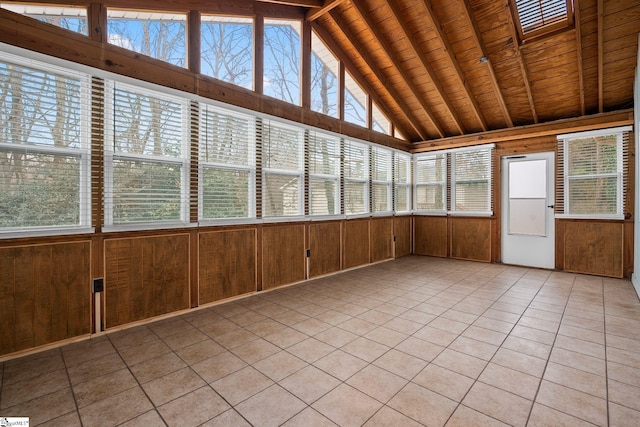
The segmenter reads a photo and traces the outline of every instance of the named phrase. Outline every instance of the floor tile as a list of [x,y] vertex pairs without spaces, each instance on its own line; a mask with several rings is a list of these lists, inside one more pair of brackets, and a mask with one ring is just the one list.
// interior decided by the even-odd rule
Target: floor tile
[[462,404],[481,413],[513,426],[525,426],[533,402],[529,400],[508,392],[480,382],[476,382],[471,388],[462,402]]
[[251,427],[251,425],[239,414],[233,409],[230,409],[202,424],[201,423],[201,427]]
[[478,379],[480,381],[484,383],[504,390],[529,400],[533,400],[536,395],[540,381],[539,377],[533,376],[493,363],[489,363]]
[[308,366],[308,363],[291,354],[286,351],[281,351],[257,362],[253,366],[274,381],[279,381],[307,366]]
[[335,423],[340,426],[359,426],[363,424],[375,413],[382,407],[382,403],[346,384],[342,384],[325,395],[311,406],[314,409]]
[[606,400],[566,387],[543,380],[536,401],[541,404],[547,406],[597,425],[603,426],[607,425],[607,404]]
[[446,349],[431,362],[437,365],[462,374],[471,378],[477,378],[485,367],[487,363],[487,361],[450,349]]
[[577,418],[565,413],[538,403],[534,403],[528,422],[527,427],[543,427],[556,426],[577,427],[594,426],[594,424],[589,423],[584,420]]
[[359,358],[341,350],[337,350],[324,357],[314,363],[315,366],[327,373],[343,381],[346,380],[367,365],[367,362]]
[[214,391],[208,386],[203,387],[167,403],[158,408],[159,413],[169,426],[197,426],[209,420],[230,409],[230,406]]
[[138,387],[138,383],[129,370],[125,368],[109,374],[94,378],[88,381],[75,385],[73,389],[76,401],[79,408],[81,408],[111,397],[127,390]]
[[235,405],[272,385],[273,381],[266,376],[250,366],[244,368],[216,381],[211,383],[211,387],[227,401],[230,405]]
[[181,396],[182,396],[206,385],[205,381],[192,370],[191,368],[187,367],[151,381],[142,385],[145,392],[155,406],[159,406]]
[[386,427],[390,426],[399,427],[419,427],[423,425],[397,411],[386,406],[383,406],[380,410],[373,415],[364,425],[364,427]]
[[170,352],[154,358],[146,360],[140,363],[134,365],[130,365],[130,370],[136,378],[141,384],[145,383],[154,379],[168,374],[183,368],[186,367],[186,363],[174,353]]
[[611,403],[609,407],[609,420],[610,426],[620,426],[631,425],[635,426],[640,425],[640,411],[635,410],[630,408],[613,403]]
[[103,427],[106,419],[113,425],[116,425],[137,417],[142,414],[147,412],[153,408],[152,404],[144,393],[140,387],[136,386],[120,393],[98,401],[88,406],[79,409],[80,415],[83,425],[89,427],[94,426]]
[[473,384],[474,380],[464,375],[452,371],[434,364],[429,364],[411,381],[421,386],[444,396],[454,401],[459,402],[463,399]]
[[314,338],[308,338],[288,348],[286,350],[299,358],[309,363],[312,363],[335,350],[335,348]]
[[387,352],[391,348],[387,346],[366,338],[360,337],[341,347],[341,350],[353,355],[370,363]]
[[461,404],[455,411],[447,422],[446,427],[466,427],[470,426],[481,427],[506,427],[510,425],[493,418],[488,416],[475,410]]
[[440,426],[444,425],[457,406],[457,403],[443,396],[418,385],[413,383],[410,383],[399,392],[394,397],[387,405],[399,412],[423,424],[428,425]]
[[549,362],[542,379],[580,391],[605,399],[607,398],[607,388],[606,377],[594,374],[578,369],[553,362]]
[[385,403],[391,399],[395,394],[407,384],[408,380],[373,365],[369,365],[348,379],[346,383],[381,402]]
[[300,412],[306,407],[305,403],[280,386],[275,384],[239,404],[235,408],[238,412],[252,424],[267,427],[280,425]]
[[337,387],[341,382],[333,376],[313,366],[307,366],[281,381],[280,385],[286,389],[294,395],[308,404],[311,404],[330,391]]
[[26,416],[30,418],[30,424],[37,425],[57,418],[76,410],[73,395],[70,388],[63,388],[51,393],[20,403],[20,404],[2,409],[3,416],[11,414],[18,416]]
[[60,369],[43,374],[37,377],[32,377],[18,382],[3,386],[1,396],[1,405],[0,409],[4,409],[51,393],[69,387],[70,385],[67,374],[66,369]]
[[334,427],[337,425],[315,410],[309,407],[308,407],[299,413],[282,425],[284,427],[307,427],[311,426],[316,427]]
[[230,352],[225,352],[199,362],[191,366],[203,379],[209,383],[211,383],[223,377],[239,370],[246,366],[247,364],[239,358]]
[[403,352],[393,349],[391,349],[372,363],[377,366],[408,380],[412,379],[417,374],[427,365],[427,362],[422,359],[415,357]]

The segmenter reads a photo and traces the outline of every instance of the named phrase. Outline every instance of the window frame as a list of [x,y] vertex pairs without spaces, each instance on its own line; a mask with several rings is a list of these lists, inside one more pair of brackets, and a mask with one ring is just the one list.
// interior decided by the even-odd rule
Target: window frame
[[46,74],[61,75],[68,78],[77,79],[80,85],[80,121],[78,125],[79,137],[79,148],[59,147],[53,145],[0,143],[0,151],[28,153],[54,156],[66,158],[71,157],[79,159],[78,174],[79,185],[78,196],[78,223],[74,225],[67,224],[22,226],[14,228],[0,227],[0,239],[7,238],[30,237],[93,233],[96,229],[92,226],[91,167],[91,115],[90,111],[91,99],[91,78],[89,74],[65,67],[57,66],[52,62],[46,62],[17,55],[4,50],[0,54],[0,61],[10,63]]
[[[370,216],[370,188],[371,183],[370,170],[370,144],[355,141],[350,139],[343,139],[344,160],[343,163],[343,182],[344,213],[347,218],[355,217]],[[363,204],[364,210],[361,212],[347,212],[348,203],[346,189],[348,183],[364,184],[363,197]],[[349,151],[350,146],[361,148],[365,151],[362,157],[364,177],[353,177],[348,174],[346,165],[350,158],[351,149]],[[357,162],[361,158],[356,158]]]
[[534,26],[534,27],[525,31],[522,22],[518,5],[518,0],[510,0],[511,9],[514,20],[514,24],[518,32],[520,39],[523,43],[535,39],[569,29],[574,25],[574,9],[573,0],[561,0],[565,3],[566,13],[562,18],[555,19],[548,23],[543,22]]
[[[413,157],[413,189],[414,193],[413,198],[413,212],[418,214],[439,215],[446,215],[448,211],[447,201],[448,199],[448,184],[447,175],[449,171],[448,162],[448,155],[446,151],[441,150],[425,153],[415,154]],[[443,202],[442,209],[419,209],[418,199],[420,187],[424,187],[441,188],[441,195]],[[420,167],[418,163],[422,160],[432,161],[438,161],[439,156],[443,164],[443,180],[426,181],[422,182],[419,178]]]
[[[287,221],[291,220],[304,218],[305,172],[305,147],[304,138],[305,130],[303,127],[282,122],[266,118],[262,118],[262,125],[263,131],[259,138],[261,142],[260,147],[260,161],[262,173],[261,181],[262,203],[262,219],[267,222]],[[297,145],[297,150],[298,154],[297,163],[297,169],[291,169],[267,167],[265,163],[265,145],[264,140],[265,134],[264,129],[273,125],[284,130],[292,131],[298,134]],[[288,215],[266,215],[267,191],[265,184],[268,176],[288,176],[298,178],[297,199],[297,213]],[[271,136],[271,130],[269,130],[269,136]]]
[[[563,165],[561,170],[562,180],[562,200],[561,212],[555,214],[555,218],[576,219],[604,219],[621,220],[625,218],[625,200],[626,196],[625,179],[626,179],[625,172],[628,166],[627,151],[629,149],[624,146],[625,133],[632,131],[632,126],[621,126],[621,127],[602,129],[597,130],[558,135],[558,153],[563,157],[557,160]],[[577,139],[594,138],[600,136],[616,136],[616,173],[598,173],[586,175],[569,175],[569,162],[570,158],[569,147],[571,140]],[[587,179],[596,179],[600,177],[616,177],[616,214],[596,213],[570,213],[570,186],[572,179],[576,180]]]
[[[256,131],[255,133],[256,120],[255,116],[240,113],[205,102],[199,102],[199,112],[198,159],[198,222],[203,225],[212,224],[223,224],[230,223],[237,224],[256,222]],[[203,143],[202,122],[204,116],[210,109],[217,113],[226,115],[240,119],[245,119],[249,121],[249,129],[247,139],[247,165],[243,165],[238,163],[228,163],[207,161],[202,158],[202,148],[207,143]],[[234,171],[247,173],[248,177],[248,187],[247,216],[241,217],[224,217],[214,218],[204,217],[204,175],[202,172],[207,169],[211,169],[225,171]]]
[[[412,211],[412,189],[413,185],[412,172],[412,155],[406,152],[394,151],[393,154],[393,212],[396,214],[410,214]],[[398,209],[398,194],[401,192],[405,193],[406,203],[405,209]],[[401,158],[406,162],[406,169],[405,173],[406,177],[406,182],[400,179]]]
[[[115,79],[106,79],[104,86],[105,93],[104,100],[104,120],[105,124],[104,145],[104,231],[141,230],[164,228],[180,228],[192,226],[189,213],[190,203],[190,149],[189,145],[190,133],[189,121],[190,113],[189,100],[183,97],[169,94],[161,90],[150,89],[143,85],[135,85]],[[179,157],[160,156],[151,154],[117,153],[114,148],[115,140],[115,133],[112,127],[115,125],[114,96],[117,87],[140,95],[159,98],[178,103],[182,106],[181,120],[182,124],[181,153]],[[113,213],[114,207],[114,165],[117,159],[129,162],[137,162],[179,166],[181,170],[179,220],[139,221],[120,223],[114,223]]]
[[[450,182],[448,214],[452,216],[493,216],[493,154],[494,144],[486,144],[488,145],[475,146],[449,150],[450,162]],[[487,165],[488,175],[487,179],[476,179],[475,182],[486,182],[488,190],[487,193],[487,202],[488,210],[484,211],[469,211],[456,209],[456,201],[457,189],[459,182],[457,179],[456,155],[462,153],[481,152],[488,151],[487,158]]]
[[[340,216],[342,211],[341,194],[341,155],[342,143],[340,138],[321,132],[309,131],[308,157],[309,161],[309,175],[308,186],[306,190],[309,203],[309,209],[308,216],[313,219],[332,218]],[[334,173],[317,173],[313,172],[313,158],[311,150],[312,142],[312,138],[320,138],[335,142],[335,148],[333,153],[327,154],[334,157],[336,164]],[[334,198],[335,204],[333,213],[323,214],[317,214],[312,211],[313,203],[312,197],[313,193],[312,180],[333,182],[335,186],[334,189]]]
[[[393,213],[393,153],[391,149],[382,146],[372,145],[370,150],[371,156],[370,168],[371,178],[370,189],[371,195],[371,213],[375,215],[387,215]],[[375,191],[376,187],[381,187],[385,189],[386,197],[386,209],[379,210],[376,208],[377,200]],[[378,165],[378,161],[381,157],[377,156],[384,156],[382,164],[379,166],[385,166],[386,179],[376,179],[376,169]]]

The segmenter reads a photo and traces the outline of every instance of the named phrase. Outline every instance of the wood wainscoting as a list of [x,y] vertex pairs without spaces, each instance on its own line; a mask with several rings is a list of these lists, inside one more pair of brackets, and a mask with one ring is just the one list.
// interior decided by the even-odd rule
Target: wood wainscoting
[[198,236],[198,288],[199,294],[198,305],[205,304],[257,291],[257,231],[255,227],[249,228],[227,229],[200,232]]
[[492,230],[494,219],[490,217],[428,216],[415,216],[414,221],[414,253],[422,255],[445,257],[488,262],[492,262]]
[[162,315],[190,307],[190,235],[185,233],[152,236],[109,238],[105,238],[104,245],[105,266],[104,270],[105,286],[105,327],[109,328]]
[[20,245],[0,248],[0,355],[28,349],[91,333],[91,240],[81,241],[26,245]]

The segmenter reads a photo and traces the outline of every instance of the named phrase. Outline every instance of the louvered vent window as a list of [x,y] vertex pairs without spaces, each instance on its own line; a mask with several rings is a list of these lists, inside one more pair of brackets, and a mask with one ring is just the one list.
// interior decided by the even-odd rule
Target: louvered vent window
[[628,135],[629,127],[579,133],[558,136],[558,184],[556,212],[564,216],[575,217],[624,219],[624,203],[626,178],[623,173],[627,169]]
[[80,231],[87,231],[91,224],[90,195],[90,150],[89,135],[90,113],[90,81],[87,75],[64,70],[51,65],[27,60],[8,54],[0,54],[0,232],[37,232],[41,234]]
[[350,215],[364,214],[369,212],[369,147],[368,145],[350,141],[344,141],[344,194],[345,214]]
[[155,224],[178,223],[188,223],[189,177],[189,157],[188,102],[183,99],[107,80],[106,85],[105,163],[105,225],[110,226],[124,226],[132,224]]
[[255,119],[251,116],[240,114],[202,103],[200,107],[199,169],[200,207],[199,218],[203,220],[255,218],[255,137]]
[[399,152],[394,152],[394,209],[396,213],[408,213],[411,209],[411,186],[412,182],[411,177],[411,155]]
[[304,133],[301,128],[270,121],[264,119],[262,135],[262,165],[263,177],[262,181],[263,217],[287,217],[303,215],[304,161]]
[[371,149],[371,167],[372,179],[371,183],[372,187],[372,212],[386,213],[392,210],[392,150],[373,146]]
[[309,160],[309,214],[313,216],[322,215],[335,215],[340,214],[340,141],[338,138],[326,135],[321,133],[311,132],[309,136],[309,150],[308,154]]
[[573,20],[573,0],[512,0],[515,4],[520,34],[523,40],[553,31],[571,24]]

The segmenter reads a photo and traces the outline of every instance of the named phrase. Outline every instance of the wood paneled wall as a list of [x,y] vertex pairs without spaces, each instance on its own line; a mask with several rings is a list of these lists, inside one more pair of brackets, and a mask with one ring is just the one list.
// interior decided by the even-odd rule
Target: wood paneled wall
[[204,304],[257,291],[257,231],[254,227],[250,229],[237,229],[203,232],[199,234],[198,251],[198,276],[199,304]]
[[401,216],[393,218],[395,243],[394,250],[394,257],[396,258],[412,254],[411,253],[412,247],[412,217],[408,216]]
[[125,324],[189,308],[190,304],[190,237],[188,233],[166,235],[105,239],[104,244],[105,267],[104,271],[105,285],[105,324],[107,328]]
[[310,251],[309,266],[309,277],[315,277],[335,272],[341,269],[342,252],[341,237],[341,232],[342,224],[338,221],[314,223],[309,224],[309,247]]
[[493,220],[491,218],[477,217],[472,218],[458,217],[450,217],[448,222],[449,228],[449,238],[450,256],[454,258],[490,262],[492,258],[491,248],[492,224]]
[[87,240],[75,242],[64,242],[42,245],[29,245],[0,248],[0,355],[27,349],[91,333],[91,300],[90,296],[91,276],[91,242]]
[[556,220],[556,267],[567,271],[614,277],[624,277],[624,265],[625,227],[623,222],[617,221],[571,220]]
[[414,254],[441,257],[447,257],[449,253],[448,247],[449,243],[448,234],[448,218],[443,216],[416,216],[414,219]]
[[305,224],[291,224],[281,225],[265,225],[262,230],[262,280],[263,290],[301,281],[306,278]]
[[370,221],[371,226],[370,230],[371,234],[370,238],[371,246],[371,262],[377,262],[393,258],[393,247],[394,225],[394,218],[390,217],[386,217],[384,218],[374,218]]
[[344,250],[343,255],[343,267],[346,269],[368,264],[371,258],[370,241],[370,219],[354,219],[343,222],[343,246]]

